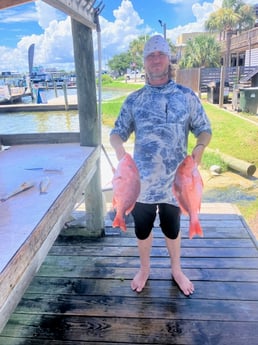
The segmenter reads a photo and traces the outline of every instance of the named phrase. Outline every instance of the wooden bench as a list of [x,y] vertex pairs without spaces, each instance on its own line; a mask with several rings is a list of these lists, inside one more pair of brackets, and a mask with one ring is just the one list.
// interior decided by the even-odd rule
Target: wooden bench
[[[45,143],[41,143],[11,146],[8,150],[0,151],[0,200],[0,249],[0,331],[2,330],[46,256],[49,250],[72,211],[76,203],[85,191],[94,176],[98,172],[100,152],[100,147],[83,147],[78,143]],[[3,202],[4,197],[25,182],[33,182],[33,187],[14,196]],[[46,194],[40,194],[39,184],[47,175],[49,179],[49,186]],[[96,229],[96,234],[100,234],[101,229]],[[0,137],[2,142],[9,143]],[[100,195],[95,191],[96,198]],[[97,217],[102,214],[97,212]],[[48,136],[47,141],[51,141]]]

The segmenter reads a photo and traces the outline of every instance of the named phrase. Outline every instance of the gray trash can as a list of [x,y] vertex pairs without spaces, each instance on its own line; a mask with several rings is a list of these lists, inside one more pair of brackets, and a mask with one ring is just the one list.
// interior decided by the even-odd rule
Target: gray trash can
[[[207,101],[213,104],[219,104],[220,85],[220,81],[212,81],[214,82],[210,82],[207,86]],[[229,84],[230,83],[226,82],[224,84],[224,103],[228,103],[229,91]]]

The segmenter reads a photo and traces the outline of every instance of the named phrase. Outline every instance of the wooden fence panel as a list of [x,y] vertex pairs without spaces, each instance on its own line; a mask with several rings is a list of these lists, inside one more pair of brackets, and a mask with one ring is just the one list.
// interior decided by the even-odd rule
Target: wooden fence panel
[[200,87],[200,69],[198,68],[194,68],[190,69],[176,70],[176,79],[177,83],[178,83],[191,88],[194,92],[199,93]]
[[[180,69],[176,70],[176,82],[183,85],[191,88],[194,92],[198,93],[203,92],[207,92],[207,87],[209,83],[213,82],[220,81],[221,68],[193,68],[191,69],[184,69],[180,70]],[[230,67],[226,69],[226,76],[225,81],[229,82],[230,87],[232,90],[234,85],[239,83],[239,80],[245,77],[257,68],[257,66],[241,66],[237,67]],[[242,86],[249,86],[248,83]]]

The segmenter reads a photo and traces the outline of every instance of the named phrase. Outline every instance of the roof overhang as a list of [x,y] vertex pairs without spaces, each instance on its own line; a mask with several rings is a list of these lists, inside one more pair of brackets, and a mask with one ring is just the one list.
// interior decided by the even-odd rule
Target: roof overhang
[[32,2],[35,0],[1,0],[0,3],[0,10],[3,9],[24,4],[25,3]]
[[[97,0],[42,0],[51,6],[56,8],[90,28],[94,29],[96,28],[95,21],[95,17],[94,19],[95,13],[94,5]],[[15,6],[21,5],[27,3],[35,1],[33,0],[0,0],[0,10]]]

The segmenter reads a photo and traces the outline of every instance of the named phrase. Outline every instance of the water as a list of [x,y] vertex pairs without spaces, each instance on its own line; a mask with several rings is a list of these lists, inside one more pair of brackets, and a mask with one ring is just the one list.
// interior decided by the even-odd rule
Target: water
[[[39,133],[62,132],[79,132],[79,118],[77,110],[64,111],[26,112],[10,112],[0,113],[0,134]],[[102,180],[102,186],[109,189],[113,174],[111,166],[102,151],[101,160],[101,169],[106,173],[101,174]],[[117,162],[114,151],[110,149],[109,136],[110,129],[102,125],[102,141],[114,166],[116,166]],[[116,98],[126,94],[124,91],[106,91],[102,93],[102,99],[105,100]],[[46,92],[47,98],[49,100],[55,97],[54,89]],[[76,89],[69,89],[68,94],[76,94]],[[63,96],[63,91],[58,89],[58,96]],[[31,102],[31,98],[27,97],[26,101],[27,103]]]
[[79,132],[79,122],[78,111],[48,111],[46,112],[28,112],[6,113],[0,113],[0,133],[3,134],[34,133],[57,132]]
[[[10,112],[0,113],[0,134],[6,134],[31,133],[60,132],[79,132],[79,119],[77,110],[70,110],[68,111],[62,111],[28,112]],[[126,94],[124,91],[104,91],[102,94],[102,99],[107,100],[119,97]],[[45,92],[47,100],[55,98],[55,94],[54,90],[49,90]],[[68,89],[68,94],[71,95],[76,94],[77,90],[75,89]],[[24,98],[24,103],[31,103],[31,97]],[[58,89],[58,96],[63,96],[63,91]]]
[[[106,90],[101,92],[102,99],[103,101],[108,100],[119,97],[125,95],[125,91],[121,90]],[[56,90],[57,94],[56,94],[54,89],[50,89],[46,90],[46,89],[41,91],[44,95],[47,101],[57,97],[64,96],[64,92],[63,89],[58,89]],[[67,91],[67,95],[76,95],[77,93],[77,89],[75,88],[68,88]],[[23,103],[24,103],[28,104],[33,102],[30,96],[26,97],[23,97]],[[96,92],[96,96],[98,99],[98,89]]]
[[[77,110],[69,110],[67,111],[57,111],[35,112],[12,112],[0,113],[0,134],[38,133],[55,132],[79,132],[79,118]],[[235,187],[228,187],[230,188],[220,189],[216,188],[205,192],[203,196],[203,202],[227,202],[231,203],[242,202],[251,202],[257,198],[246,191],[245,191]],[[112,170],[105,156],[102,153],[102,167],[105,172],[102,176],[102,186],[108,186],[112,178]],[[123,91],[106,91],[102,93],[102,99],[106,100],[118,97],[125,94]],[[109,148],[109,133],[110,129],[102,125],[102,141],[106,149]],[[109,157],[114,165],[118,164],[113,150],[108,150]],[[55,97],[54,90],[46,91],[47,99],[51,99]],[[68,89],[68,94],[76,94],[76,89]],[[63,91],[58,89],[58,96],[63,96]],[[27,102],[31,102],[31,98],[29,96]]]
[[[64,93],[63,89],[58,89],[56,90],[57,94],[56,94],[54,89],[48,89],[43,90],[43,88],[41,92],[44,94],[46,100],[48,101],[57,97],[63,96],[64,94]],[[35,88],[34,97],[34,102],[31,97],[32,96],[23,97],[22,102],[28,104],[37,102],[36,101],[36,90]],[[76,95],[77,93],[77,89],[75,88],[71,88],[67,89],[67,94],[70,95]]]

